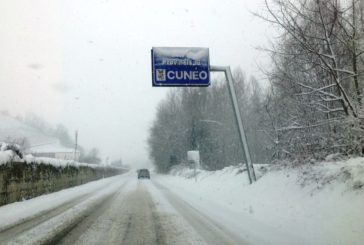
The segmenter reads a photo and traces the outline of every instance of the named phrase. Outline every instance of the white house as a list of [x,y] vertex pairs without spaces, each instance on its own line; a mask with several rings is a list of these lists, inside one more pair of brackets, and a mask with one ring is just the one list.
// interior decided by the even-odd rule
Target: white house
[[66,160],[73,160],[78,161],[80,157],[80,151],[76,150],[76,153],[74,148],[68,148],[64,147],[57,142],[53,143],[50,143],[36,146],[32,146],[27,149],[27,153],[31,154],[35,157],[46,157],[59,159]]

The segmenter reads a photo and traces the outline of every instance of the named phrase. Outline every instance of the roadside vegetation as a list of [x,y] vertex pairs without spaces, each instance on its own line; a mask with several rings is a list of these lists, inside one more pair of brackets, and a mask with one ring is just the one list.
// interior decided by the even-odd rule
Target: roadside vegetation
[[[362,156],[364,152],[363,90],[364,82],[364,19],[363,5],[359,0],[343,1],[325,0],[321,1],[309,0],[275,0],[266,3],[265,10],[256,16],[271,23],[278,33],[270,47],[264,49],[271,58],[271,65],[265,73],[270,85],[266,88],[262,88],[259,81],[254,77],[246,78],[241,70],[236,70],[234,75],[240,108],[245,126],[253,162],[266,163],[283,160],[299,163],[325,159],[328,155],[337,154],[348,157],[353,156]],[[224,81],[214,80],[210,88],[180,88],[171,90],[166,99],[159,105],[156,118],[150,130],[149,144],[151,157],[159,172],[168,172],[172,166],[186,162],[186,151],[191,150],[200,150],[203,168],[214,170],[233,164],[238,164],[243,159],[226,84]]]

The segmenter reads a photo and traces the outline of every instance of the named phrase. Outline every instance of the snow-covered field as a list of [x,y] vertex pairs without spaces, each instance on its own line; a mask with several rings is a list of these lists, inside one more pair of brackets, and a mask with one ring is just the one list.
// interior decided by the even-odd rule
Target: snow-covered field
[[37,145],[56,142],[59,143],[59,140],[57,138],[47,135],[46,135],[35,128],[28,125],[20,120],[0,112],[0,141],[10,142],[17,141],[21,141],[25,139],[29,140],[29,145]]
[[345,161],[337,162],[324,162],[313,165],[309,164],[299,167],[285,167],[257,165],[256,170],[259,177],[258,181],[252,185],[248,184],[246,173],[241,171],[238,167],[228,167],[222,170],[213,172],[205,171],[200,171],[195,182],[192,170],[182,170],[172,171],[173,176],[161,176],[158,180],[180,197],[217,222],[227,227],[236,234],[253,244],[364,244],[364,158],[356,158]]

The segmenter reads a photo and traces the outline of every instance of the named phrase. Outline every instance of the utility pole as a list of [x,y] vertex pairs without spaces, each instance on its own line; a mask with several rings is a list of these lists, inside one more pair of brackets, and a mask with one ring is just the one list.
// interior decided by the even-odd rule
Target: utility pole
[[77,157],[78,159],[77,154],[77,147],[78,141],[77,143],[78,139],[78,132],[76,129],[75,134],[75,144],[74,157],[74,161],[78,160]]

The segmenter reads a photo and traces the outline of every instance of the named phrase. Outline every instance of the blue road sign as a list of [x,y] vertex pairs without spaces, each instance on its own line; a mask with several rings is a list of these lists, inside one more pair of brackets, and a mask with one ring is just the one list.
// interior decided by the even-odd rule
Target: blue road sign
[[209,61],[209,48],[190,48],[152,47],[152,74],[153,86],[210,86]]

